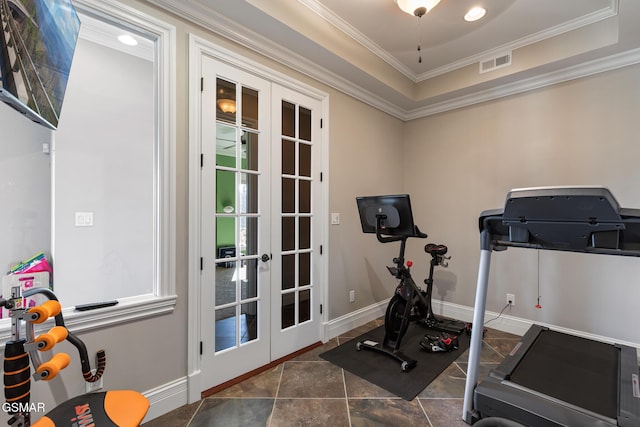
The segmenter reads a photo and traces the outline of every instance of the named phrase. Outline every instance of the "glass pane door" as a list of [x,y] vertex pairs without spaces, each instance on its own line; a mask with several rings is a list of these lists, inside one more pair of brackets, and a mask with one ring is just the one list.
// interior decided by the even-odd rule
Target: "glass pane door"
[[204,390],[228,381],[319,341],[321,336],[319,293],[321,278],[319,239],[320,231],[320,123],[321,101],[281,87],[249,73],[203,55],[202,62],[203,84],[200,121],[202,153],[200,179],[200,248],[201,258],[200,297],[201,377]]
[[311,226],[313,219],[311,213],[311,188],[313,181],[311,175],[311,110],[282,99],[281,105],[282,117],[282,132],[281,139],[282,159],[281,176],[282,196],[281,209],[282,233],[281,262],[282,270],[281,293],[281,329],[285,329],[311,320],[311,289],[313,285],[311,278],[311,259],[314,254],[311,247]]
[[274,85],[273,89],[272,112],[274,116],[273,145],[273,168],[279,162],[277,169],[273,171],[273,200],[279,202],[274,206],[272,224],[274,257],[272,265],[272,358],[281,357],[318,341],[320,328],[319,279],[321,270],[318,238],[321,225],[319,220],[320,190],[320,102],[300,94]]
[[264,262],[261,256],[269,250],[270,196],[269,182],[270,170],[269,116],[268,112],[270,87],[268,82],[210,59],[203,58],[202,128],[201,197],[201,249],[202,255],[201,296],[201,334],[203,342],[203,375],[207,384],[216,385],[263,365],[269,362],[270,271],[267,258]]
[[258,279],[258,222],[259,218],[258,193],[260,142],[257,91],[217,77],[216,82],[216,183],[215,192],[216,208],[215,212],[216,234],[215,238],[217,253],[215,264],[215,352],[239,346],[257,338]]

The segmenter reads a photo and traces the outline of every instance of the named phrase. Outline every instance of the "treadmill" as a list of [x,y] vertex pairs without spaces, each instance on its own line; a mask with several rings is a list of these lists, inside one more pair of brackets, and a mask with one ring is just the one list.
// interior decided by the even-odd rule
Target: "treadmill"
[[[539,325],[533,325],[500,365],[490,373],[487,379],[478,384],[478,374],[483,327],[473,328],[464,398],[463,419],[468,425],[488,416],[506,418],[527,426],[640,426],[640,393],[637,349],[624,345],[610,344],[558,332]],[[479,219],[481,250],[473,321],[473,325],[482,325],[484,321],[491,252],[516,247],[626,256],[640,256],[640,209],[622,209],[608,189],[601,187],[543,187],[512,190],[508,193],[504,208],[483,212]]]

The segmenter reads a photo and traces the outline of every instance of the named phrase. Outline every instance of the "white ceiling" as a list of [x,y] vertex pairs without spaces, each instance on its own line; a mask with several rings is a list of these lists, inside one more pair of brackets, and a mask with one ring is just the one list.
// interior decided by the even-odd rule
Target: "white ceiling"
[[[587,67],[583,74],[638,62],[640,43],[640,0],[444,0],[421,19],[401,12],[393,0],[147,0],[208,28],[247,47],[305,73],[402,119],[408,119],[436,112],[464,98],[474,97],[481,101],[487,92],[515,90],[515,85],[524,85],[529,88],[579,76],[578,66]],[[512,65],[487,73],[479,73],[479,62],[506,53],[511,55]],[[482,4],[488,11],[484,19],[468,24],[462,18],[468,8]],[[418,62],[417,44],[420,40],[422,63]]]
[[[337,28],[347,33],[414,80],[466,64],[495,50],[509,50],[519,45],[528,44],[600,19],[613,14],[610,0],[444,0],[425,16],[420,18],[406,14],[399,9],[393,0],[303,0],[307,6],[316,10]],[[484,5],[488,14],[482,19],[473,23],[464,22],[463,16],[472,6]],[[417,41],[421,41],[423,62],[418,64]]]
[[[148,38],[131,31],[126,28],[115,23],[94,17],[79,10],[78,13],[81,24],[79,38],[87,40],[109,48],[135,56],[148,61],[154,61],[154,42]],[[118,41],[118,37],[126,34],[132,36],[137,42],[137,46],[126,45]]]

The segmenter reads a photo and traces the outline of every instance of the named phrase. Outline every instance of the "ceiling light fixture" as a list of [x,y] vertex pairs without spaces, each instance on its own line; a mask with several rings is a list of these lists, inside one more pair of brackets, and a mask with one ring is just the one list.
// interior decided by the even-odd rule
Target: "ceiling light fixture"
[[418,43],[417,47],[418,55],[418,63],[422,63],[421,48],[422,33],[420,24],[421,18],[437,5],[441,0],[394,0],[400,9],[405,13],[416,16],[418,19]]
[[133,46],[137,46],[138,42],[134,37],[128,34],[126,34],[118,36],[118,40],[122,43],[126,45]]
[[217,100],[217,104],[221,111],[225,113],[235,113],[236,111],[236,104],[235,100],[231,99],[222,98]]
[[481,7],[477,6],[472,8],[466,13],[464,17],[465,21],[471,22],[476,21],[480,19],[485,16],[487,10]]
[[400,9],[406,13],[419,17],[421,17],[427,13],[437,5],[441,0],[394,0]]

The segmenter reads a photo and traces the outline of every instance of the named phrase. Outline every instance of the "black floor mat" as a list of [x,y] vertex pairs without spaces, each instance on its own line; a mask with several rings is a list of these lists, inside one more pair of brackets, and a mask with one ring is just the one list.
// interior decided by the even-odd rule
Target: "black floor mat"
[[320,357],[398,396],[406,400],[412,400],[465,351],[469,346],[470,337],[465,333],[459,334],[459,348],[450,352],[431,353],[421,349],[419,343],[425,334],[438,335],[438,331],[431,331],[416,324],[411,324],[402,342],[401,351],[406,355],[418,361],[417,366],[408,372],[403,372],[398,361],[386,355],[370,351],[356,349],[356,343],[366,339],[382,343],[384,336],[384,326],[379,327],[320,355]]

